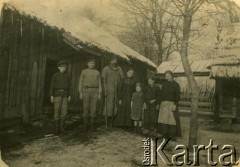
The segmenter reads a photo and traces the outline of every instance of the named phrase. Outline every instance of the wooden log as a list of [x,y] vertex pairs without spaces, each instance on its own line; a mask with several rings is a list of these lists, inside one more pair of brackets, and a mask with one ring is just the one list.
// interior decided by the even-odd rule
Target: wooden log
[[[199,102],[199,107],[203,107],[210,108],[213,106],[213,103],[207,102]],[[191,106],[191,102],[189,101],[179,101],[179,106]]]
[[29,39],[29,33],[30,29],[29,22],[28,18],[24,17],[23,16],[20,20],[20,35],[19,54],[19,62],[19,66],[18,70],[20,71],[19,84],[19,89],[17,93],[18,93],[21,99],[21,104],[17,107],[21,109],[21,113],[23,117],[23,121],[26,123],[29,122],[30,115],[29,114],[29,94],[30,89],[29,80],[29,76],[30,72],[29,67]]
[[[17,93],[17,88],[18,82],[17,84],[18,76],[18,72],[19,74],[18,67],[18,58],[19,40],[19,30],[18,25],[19,27],[19,23],[16,18],[14,24],[12,31],[13,31],[13,36],[12,40],[13,42],[10,49],[11,50],[10,54],[11,54],[10,58],[11,60],[9,66],[10,67],[9,70],[8,86],[6,102],[7,108],[6,106],[7,113],[8,111],[7,115],[8,117],[12,115],[15,111],[16,110],[17,102],[18,97],[16,91]],[[12,13],[13,17],[17,17],[19,16],[15,13],[17,12],[14,12]]]
[[36,104],[36,95],[37,77],[37,70],[38,64],[35,57],[36,57],[35,50],[35,34],[34,29],[35,31],[35,25],[33,21],[32,21],[30,25],[30,32],[29,49],[29,62],[30,60],[29,64],[31,72],[30,81],[30,93],[29,91],[30,97],[30,115],[32,118],[35,114],[36,110],[35,102]]
[[30,97],[30,116],[32,116],[32,117],[36,115],[36,105],[37,101],[36,97],[37,87],[37,81],[38,65],[36,61],[35,61],[32,66],[31,79]]
[[[39,61],[39,65],[38,78],[37,95],[38,102],[37,105],[36,116],[41,116],[43,107],[43,94],[45,78],[46,64],[46,58],[45,54],[46,44],[47,46],[45,35],[43,38],[43,34],[45,34],[45,32],[41,32],[42,36],[40,44]],[[42,31],[45,31],[43,28]]]

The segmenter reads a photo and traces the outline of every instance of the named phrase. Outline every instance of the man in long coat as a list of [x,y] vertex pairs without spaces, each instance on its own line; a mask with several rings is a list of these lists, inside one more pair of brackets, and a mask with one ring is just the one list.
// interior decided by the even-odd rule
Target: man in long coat
[[119,101],[118,96],[118,92],[119,88],[121,85],[122,80],[124,77],[124,75],[121,68],[117,65],[117,60],[118,59],[114,58],[109,62],[111,63],[102,70],[103,89],[104,87],[105,102],[104,113],[106,121],[106,127],[107,129],[112,127],[112,120],[115,115],[117,112],[117,106]]

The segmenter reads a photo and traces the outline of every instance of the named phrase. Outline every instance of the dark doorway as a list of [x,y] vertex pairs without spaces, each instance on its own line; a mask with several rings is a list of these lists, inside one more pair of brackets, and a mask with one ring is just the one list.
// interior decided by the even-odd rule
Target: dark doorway
[[44,87],[43,103],[43,107],[44,113],[49,113],[49,112],[53,113],[53,105],[50,101],[50,89],[52,77],[54,74],[55,73],[58,71],[57,66],[57,62],[59,61],[51,59],[47,59],[46,66],[45,80]]

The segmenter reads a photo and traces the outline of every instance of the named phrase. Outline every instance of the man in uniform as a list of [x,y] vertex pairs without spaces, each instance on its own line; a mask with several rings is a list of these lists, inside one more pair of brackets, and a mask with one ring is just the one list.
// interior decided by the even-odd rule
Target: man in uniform
[[112,125],[112,121],[117,112],[117,106],[119,102],[119,89],[121,86],[122,79],[124,78],[124,75],[121,68],[116,64],[118,63],[116,58],[113,58],[110,62],[110,64],[103,69],[102,74],[103,84],[104,88],[105,102],[104,112],[106,124],[106,129],[111,129]]
[[88,118],[90,117],[91,129],[93,131],[95,131],[94,120],[96,116],[96,112],[97,102],[101,97],[102,88],[101,83],[101,79],[99,71],[98,72],[95,68],[94,70],[95,64],[95,63],[94,59],[90,59],[87,63],[88,68],[82,71],[80,77],[79,83],[79,87],[80,99],[83,100],[83,106],[84,114],[83,112],[84,124],[84,131],[87,131]]
[[60,72],[55,73],[52,78],[50,90],[51,102],[54,103],[54,117],[56,129],[56,132],[57,134],[61,132],[64,133],[64,123],[67,112],[68,106],[68,101],[69,103],[71,99],[70,92],[71,79],[69,74],[67,72],[67,62],[65,61],[61,61],[57,64],[59,71]]

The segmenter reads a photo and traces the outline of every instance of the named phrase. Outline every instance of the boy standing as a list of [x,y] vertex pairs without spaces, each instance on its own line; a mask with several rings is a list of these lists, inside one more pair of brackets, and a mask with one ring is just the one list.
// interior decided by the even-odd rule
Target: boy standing
[[57,64],[59,71],[53,75],[50,90],[51,102],[54,103],[54,117],[56,129],[56,132],[57,134],[61,132],[64,133],[64,123],[67,112],[68,106],[68,102],[70,102],[71,98],[70,93],[70,89],[71,81],[70,76],[67,72],[67,62],[65,61],[61,61]]
[[97,101],[100,100],[101,96],[102,89],[101,82],[101,77],[99,71],[98,72],[95,68],[94,70],[95,64],[95,63],[94,59],[90,59],[87,63],[88,68],[82,71],[80,77],[79,83],[79,87],[80,99],[83,100],[83,106],[84,112],[83,116],[84,120],[84,131],[87,131],[88,118],[90,117],[91,129],[93,131],[95,131],[94,120],[96,116],[96,113]]

